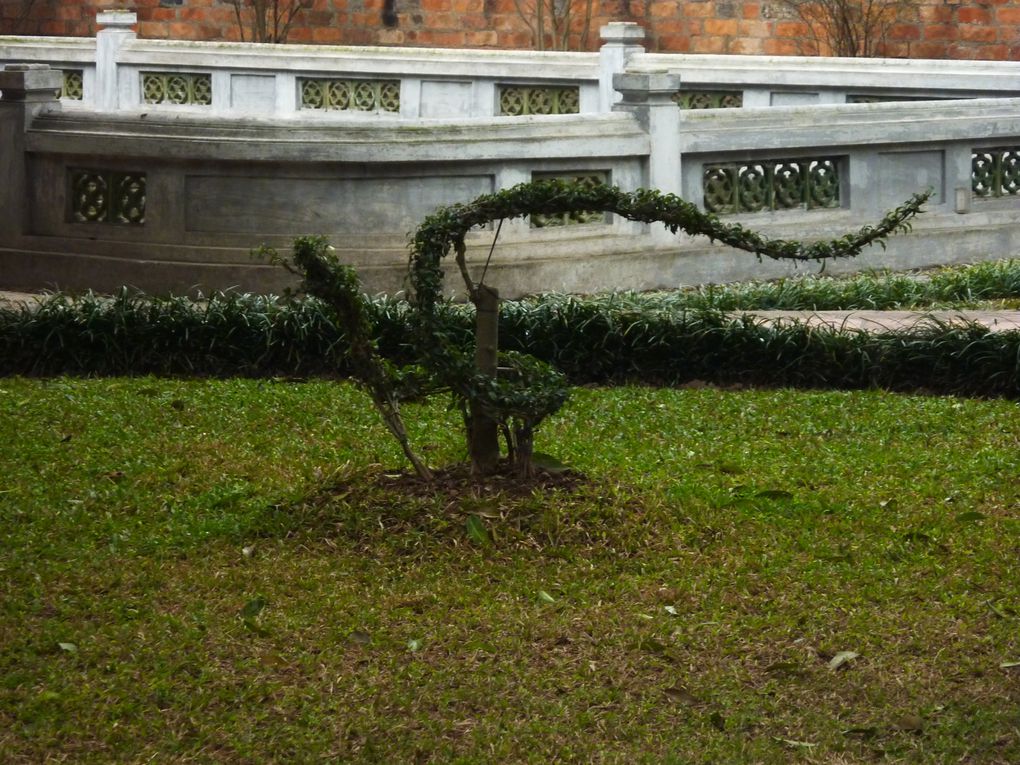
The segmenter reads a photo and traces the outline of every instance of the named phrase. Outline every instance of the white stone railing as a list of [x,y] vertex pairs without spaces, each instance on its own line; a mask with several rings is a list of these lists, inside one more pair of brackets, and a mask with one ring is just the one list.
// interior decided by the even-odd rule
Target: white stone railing
[[671,73],[681,77],[679,92],[684,106],[689,106],[693,94],[696,108],[790,106],[801,105],[982,98],[987,97],[1020,97],[1020,62],[963,61],[718,55],[692,54],[651,54],[642,52],[631,56],[626,71],[634,74]]
[[[149,290],[226,287],[279,288],[283,273],[252,262],[248,251],[262,243],[285,246],[298,234],[327,234],[373,289],[398,290],[405,270],[407,235],[434,208],[534,179],[557,176],[674,192],[710,210],[779,237],[835,236],[877,219],[885,209],[930,186],[935,194],[911,235],[899,238],[844,267],[910,267],[1017,254],[1020,244],[1020,99],[1012,96],[1018,66],[963,62],[857,62],[797,58],[768,74],[753,67],[753,58],[648,55],[635,44],[642,32],[634,25],[611,25],[599,54],[548,54],[166,43],[136,40],[128,28],[112,24],[91,48],[82,40],[49,50],[32,43],[0,43],[0,52],[34,62],[0,73],[0,191],[0,287],[114,287],[127,283]],[[703,241],[674,236],[663,229],[595,214],[505,222],[492,272],[507,295],[546,290],[638,289],[786,274],[790,270]],[[577,88],[578,100],[563,114],[499,115],[499,86],[547,90]],[[741,84],[742,108],[678,108],[678,99]],[[951,102],[827,103],[855,93],[901,97],[924,92]],[[66,99],[66,78],[45,66],[83,66],[83,101]],[[309,91],[319,99],[338,99],[379,108],[300,108]],[[786,105],[775,93],[826,93],[812,104]],[[472,251],[486,255],[496,229],[471,234]],[[169,90],[192,103],[148,103]],[[749,108],[751,91],[765,108]]]
[[101,28],[95,40],[67,40],[48,38],[0,38],[0,62],[45,63],[64,72],[73,85],[64,100],[70,106],[103,110],[193,111],[214,115],[289,116],[293,114],[406,119],[509,116],[609,111],[599,103],[599,55],[586,53],[249,44],[148,40],[137,39],[132,29],[135,13],[111,10],[98,15]]
[[137,17],[129,11],[104,11],[96,19],[101,28],[95,39],[0,37],[0,63],[44,63],[65,72],[64,99],[69,108],[91,108],[107,111],[143,109],[264,116],[315,115],[403,119],[456,118],[607,112],[618,98],[612,83],[616,73],[670,73],[680,77],[675,101],[683,108],[698,109],[1020,96],[1020,62],[1005,62],[741,56],[646,53],[641,45],[645,32],[634,23],[612,23],[601,29],[603,47],[595,53],[285,45],[139,40],[132,29]]

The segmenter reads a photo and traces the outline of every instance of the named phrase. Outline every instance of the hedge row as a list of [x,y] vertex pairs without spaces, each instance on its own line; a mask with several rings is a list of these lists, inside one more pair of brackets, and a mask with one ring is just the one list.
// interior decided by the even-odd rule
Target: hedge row
[[[825,388],[870,387],[1020,398],[1020,332],[992,333],[982,327],[931,324],[908,332],[882,334],[814,328],[794,323],[771,328],[715,311],[685,311],[642,306],[626,295],[594,298],[551,296],[503,304],[500,347],[527,352],[557,366],[575,383],[621,383],[678,384],[693,380],[718,383]],[[300,377],[344,375],[347,371],[343,333],[317,300],[289,302],[273,297],[228,294],[197,303],[182,298],[154,299],[123,294],[112,299],[52,297],[35,309],[0,309],[0,374],[46,376],[61,374],[105,375],[268,376]],[[382,353],[402,363],[411,362],[406,304],[384,299],[373,303],[372,312]],[[443,315],[450,334],[470,342],[472,315],[466,306],[447,306]]]

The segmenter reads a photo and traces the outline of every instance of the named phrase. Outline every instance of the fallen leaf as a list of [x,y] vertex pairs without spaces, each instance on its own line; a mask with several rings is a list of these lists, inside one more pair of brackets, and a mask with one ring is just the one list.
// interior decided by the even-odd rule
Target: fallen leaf
[[812,748],[817,746],[817,744],[808,742],[776,737],[774,740],[787,746],[795,748]]
[[851,651],[839,651],[828,663],[828,668],[835,671],[847,664],[851,661],[859,657],[858,653]]
[[893,727],[899,730],[911,732],[921,732],[923,729],[923,721],[920,716],[913,714],[907,714],[896,718],[893,722]]
[[699,699],[691,693],[685,687],[678,685],[664,689],[664,693],[670,698],[679,702],[691,704],[696,704],[701,703]]
[[58,647],[62,650],[66,652],[73,653],[77,651],[77,645],[73,643],[67,642],[58,642]]
[[371,642],[371,637],[369,633],[361,630],[355,630],[349,635],[349,639],[353,642],[361,645],[365,645]]

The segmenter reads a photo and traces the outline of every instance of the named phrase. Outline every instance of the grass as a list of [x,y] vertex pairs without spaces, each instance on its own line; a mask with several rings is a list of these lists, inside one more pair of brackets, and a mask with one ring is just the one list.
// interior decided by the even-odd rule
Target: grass
[[[6,762],[279,762],[1016,763],[1020,758],[1020,658],[1020,416],[1016,403],[859,392],[581,389],[539,435],[538,445],[584,472],[592,482],[579,489],[513,499],[503,495],[410,497],[382,489],[375,479],[401,462],[364,396],[347,384],[326,382],[22,379],[0,381],[0,761]],[[463,458],[455,414],[436,403],[409,410],[413,436],[436,466]],[[469,517],[482,521],[490,541],[478,544],[466,531]],[[829,668],[847,650],[858,656]]]

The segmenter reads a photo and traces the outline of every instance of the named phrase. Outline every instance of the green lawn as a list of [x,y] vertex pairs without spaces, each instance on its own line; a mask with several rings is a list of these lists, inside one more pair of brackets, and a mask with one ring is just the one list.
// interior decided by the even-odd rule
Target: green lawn
[[[1020,763],[1020,508],[1020,410],[1015,402],[845,392],[583,389],[538,434],[537,444],[590,478],[581,488],[515,498],[501,495],[411,497],[379,487],[382,475],[403,465],[365,396],[348,384],[134,379],[8,379],[0,387],[0,762],[758,763]],[[464,458],[456,415],[439,402],[406,412],[413,437],[434,466]]]

